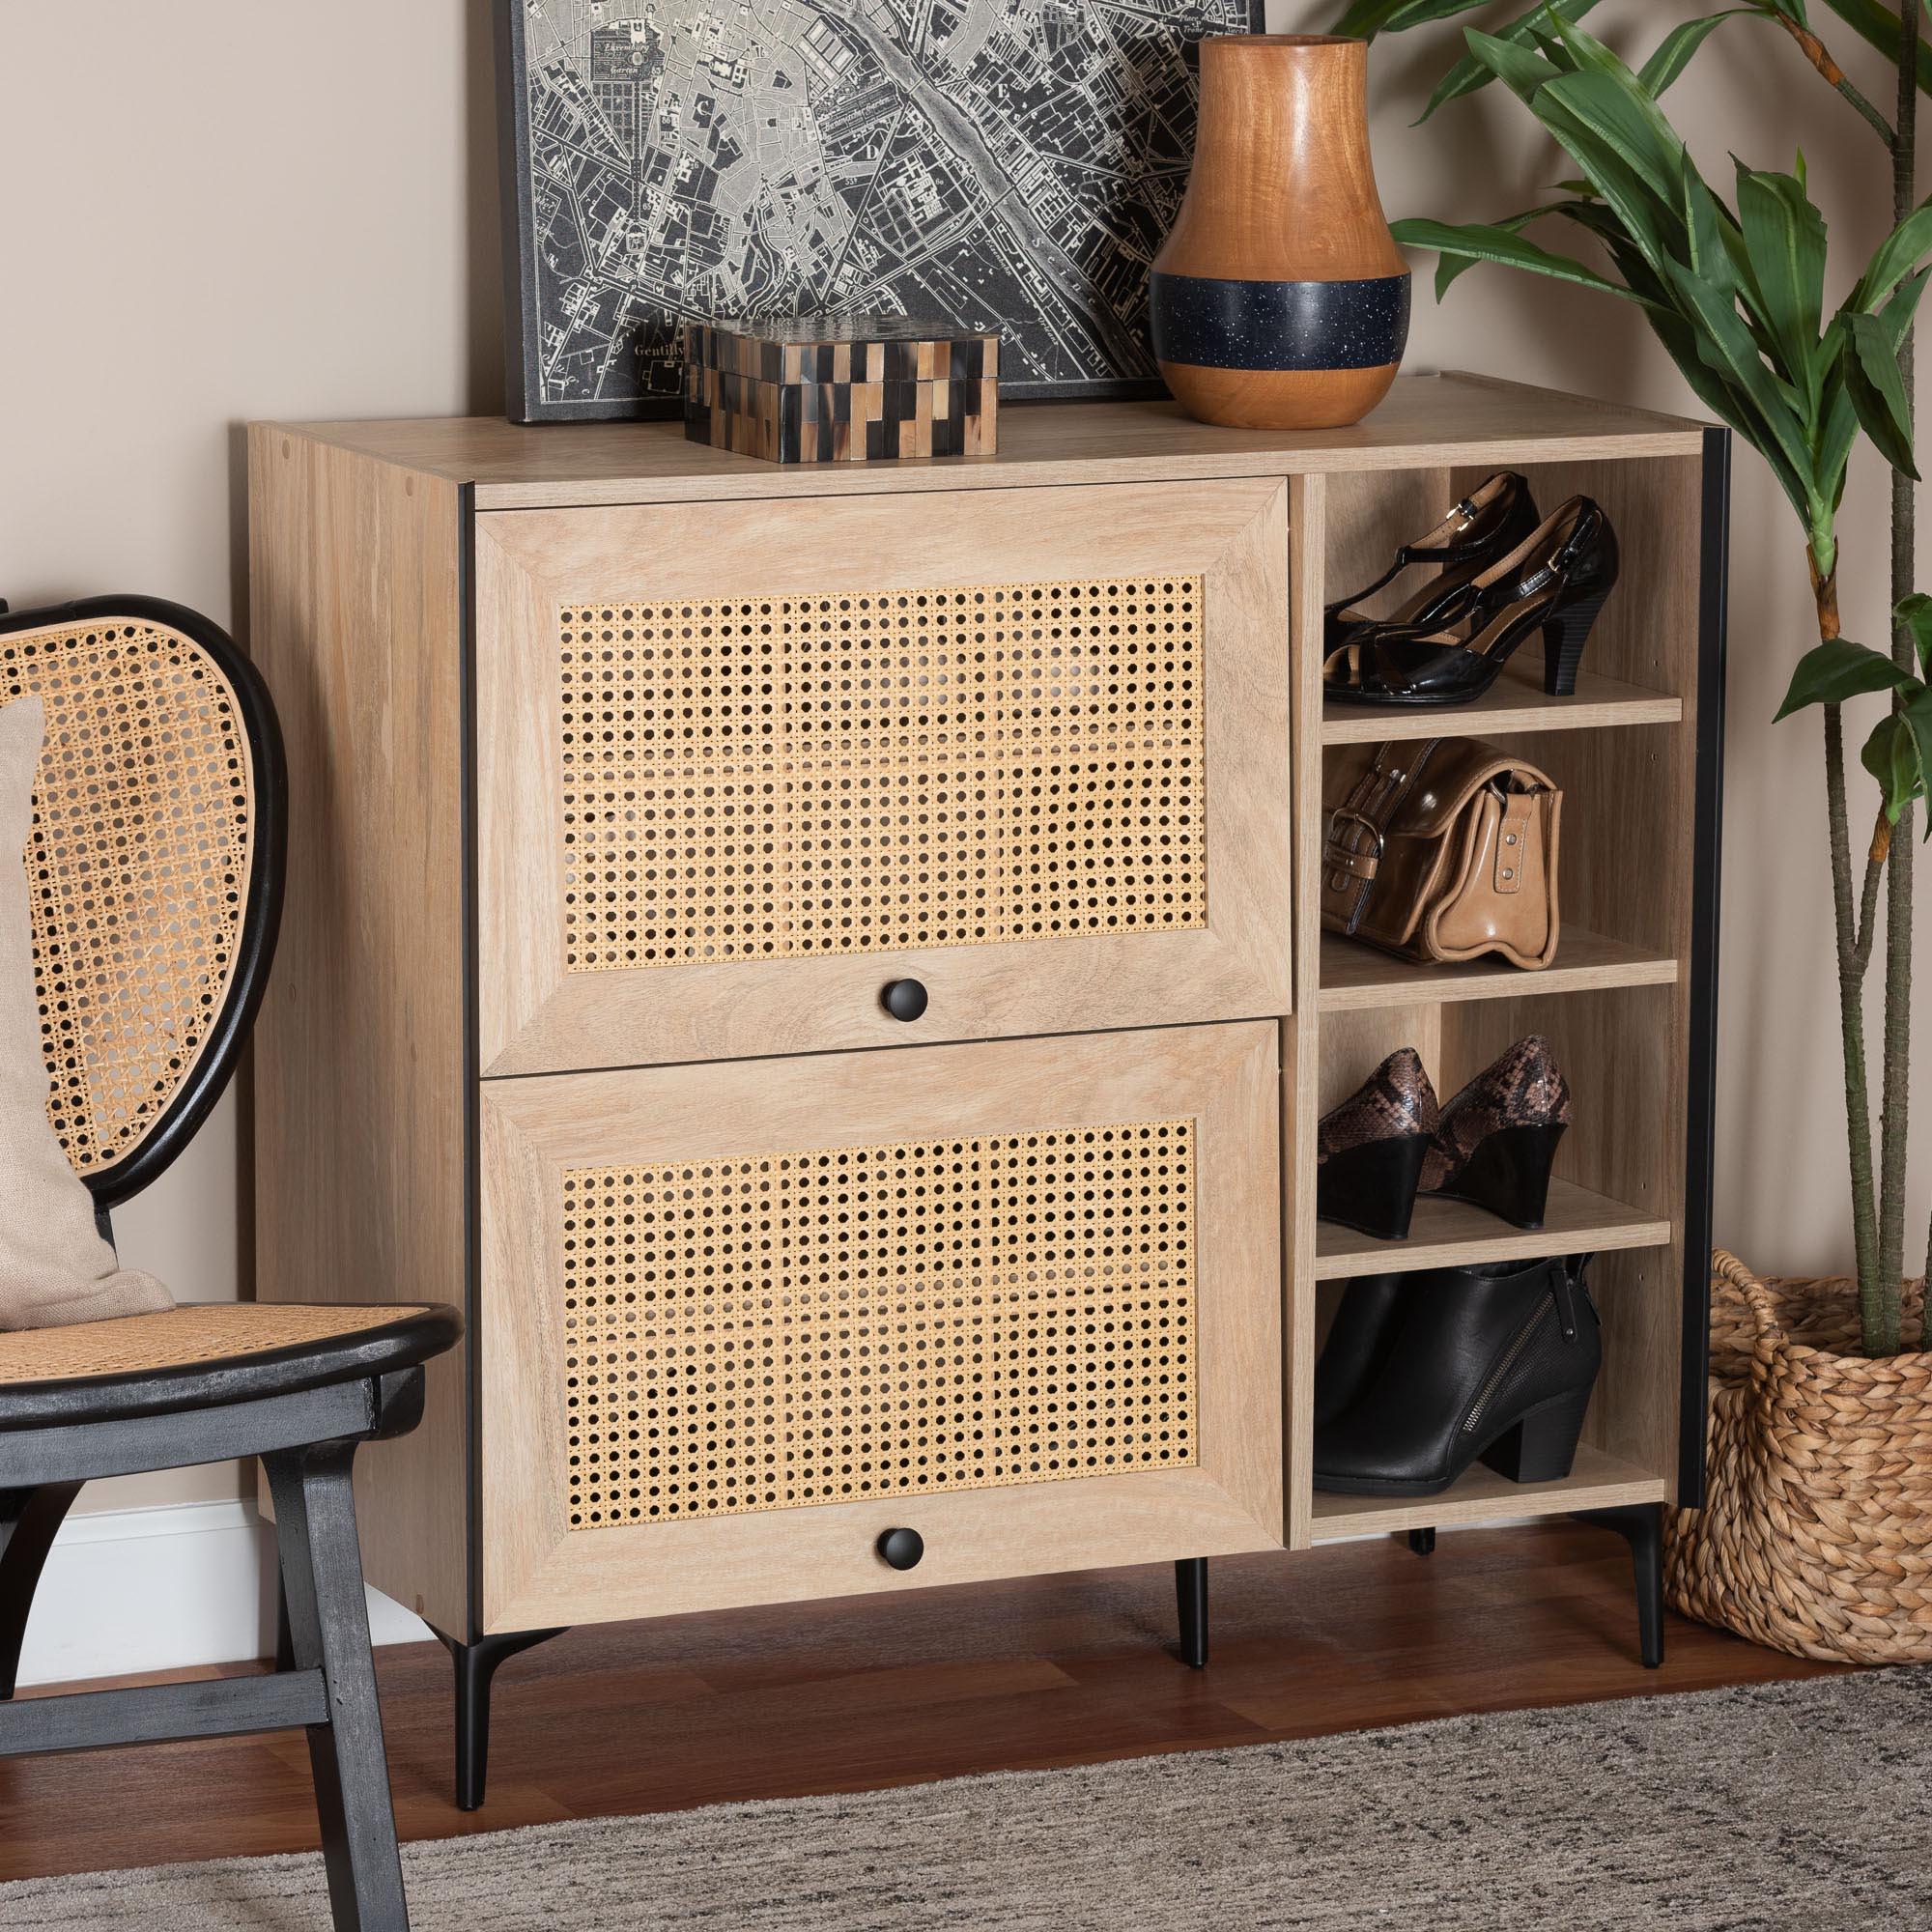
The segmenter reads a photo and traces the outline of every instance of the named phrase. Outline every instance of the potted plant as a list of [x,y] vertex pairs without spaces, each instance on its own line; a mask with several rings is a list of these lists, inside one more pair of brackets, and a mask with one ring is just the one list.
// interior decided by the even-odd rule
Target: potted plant
[[[1670,1514],[1666,1583],[1679,1608],[1786,1651],[1864,1662],[1932,1659],[1932,1355],[1922,1345],[1923,1283],[1907,1281],[1906,1167],[1912,1008],[1915,810],[1932,780],[1932,600],[1913,590],[1912,320],[1932,269],[1932,202],[1912,206],[1918,90],[1932,83],[1932,51],[1920,40],[1920,0],[1823,0],[1833,13],[1896,62],[1895,119],[1851,83],[1807,16],[1805,0],[1751,0],[1675,27],[1636,71],[1576,23],[1597,0],[1549,0],[1494,34],[1465,31],[1466,53],[1437,85],[1423,114],[1499,80],[1569,156],[1578,174],[1542,204],[1486,224],[1397,221],[1398,241],[1438,251],[1437,297],[1480,261],[1568,280],[1635,305],[1702,404],[1761,454],[1792,506],[1805,549],[1820,641],[1797,664],[1778,718],[1816,709],[1822,722],[1856,1276],[1847,1280],[1762,1280],[1730,1255],[1716,1257],[1707,1506]],[[1789,173],[1738,165],[1730,196],[1708,184],[1662,106],[1662,96],[1708,39],[1728,22],[1754,20],[1778,28],[1886,145],[1895,224],[1834,309],[1827,309],[1827,234],[1800,159]],[[1867,448],[1892,468],[1891,596],[1838,582],[1837,518],[1850,464]],[[1372,36],[1468,13],[1481,0],[1355,0],[1335,30]],[[1882,918],[1886,937],[1877,1133],[1863,997]],[[1843,704],[1879,692],[1890,702],[1859,753],[1865,779],[1848,771]],[[1568,222],[1600,246],[1606,269],[1539,245],[1524,230],[1549,217]],[[1884,650],[1843,635],[1841,606],[1861,624],[1891,612]],[[1861,865],[1853,852],[1868,801],[1872,828]]]

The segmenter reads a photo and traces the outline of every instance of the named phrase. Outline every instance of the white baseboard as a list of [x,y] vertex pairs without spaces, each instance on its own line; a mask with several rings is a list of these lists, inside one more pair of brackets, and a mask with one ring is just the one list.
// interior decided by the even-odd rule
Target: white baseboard
[[[48,1558],[26,1634],[19,1675],[21,1684],[60,1682],[267,1657],[273,1649],[275,1595],[271,1531],[249,1503],[235,1500],[100,1512],[69,1518]],[[373,1588],[368,1592],[372,1636],[377,1644],[429,1639],[427,1625]]]

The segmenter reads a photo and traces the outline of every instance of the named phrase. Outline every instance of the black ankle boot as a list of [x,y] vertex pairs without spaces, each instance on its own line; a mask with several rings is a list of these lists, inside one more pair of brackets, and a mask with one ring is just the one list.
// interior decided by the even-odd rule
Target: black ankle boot
[[1381,1373],[1402,1318],[1406,1292],[1419,1277],[1412,1274],[1385,1273],[1357,1277],[1348,1283],[1318,1359],[1315,1375],[1314,1426],[1320,1431],[1342,1416]]
[[1478,1457],[1514,1482],[1552,1482],[1568,1474],[1601,1360],[1601,1328],[1582,1276],[1587,1256],[1425,1271],[1412,1277],[1380,1371],[1344,1414],[1316,1428],[1313,1487],[1321,1492],[1380,1495],[1431,1495],[1447,1489]]

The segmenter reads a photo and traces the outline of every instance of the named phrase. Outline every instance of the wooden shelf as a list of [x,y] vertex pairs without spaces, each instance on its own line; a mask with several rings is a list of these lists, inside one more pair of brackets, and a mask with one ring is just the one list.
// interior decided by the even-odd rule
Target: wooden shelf
[[1517,1230],[1478,1207],[1425,1196],[1416,1202],[1408,1239],[1385,1242],[1326,1221],[1317,1224],[1315,1278],[1322,1281],[1379,1271],[1411,1271],[1432,1267],[1539,1257],[1583,1250],[1630,1249],[1665,1245],[1672,1239],[1671,1223],[1563,1179],[1551,1181],[1544,1228],[1533,1233]]
[[1447,1491],[1432,1497],[1382,1498],[1317,1492],[1312,1498],[1312,1540],[1318,1544],[1369,1534],[1459,1524],[1470,1524],[1664,1500],[1667,1489],[1662,1478],[1581,1444],[1570,1475],[1558,1482],[1531,1485],[1514,1483],[1479,1463]]
[[1374,1009],[1440,1003],[1675,983],[1680,974],[1677,959],[1573,925],[1564,925],[1556,963],[1544,971],[1525,972],[1495,956],[1459,964],[1434,965],[1407,962],[1338,934],[1323,932],[1321,939],[1319,1009],[1323,1012]]
[[1679,697],[1640,685],[1581,671],[1574,696],[1553,698],[1545,693],[1542,659],[1520,654],[1509,661],[1488,693],[1474,703],[1451,707],[1390,708],[1324,702],[1321,736],[1324,745],[1451,736],[1487,736],[1501,731],[1572,729],[1682,723],[1683,705]]

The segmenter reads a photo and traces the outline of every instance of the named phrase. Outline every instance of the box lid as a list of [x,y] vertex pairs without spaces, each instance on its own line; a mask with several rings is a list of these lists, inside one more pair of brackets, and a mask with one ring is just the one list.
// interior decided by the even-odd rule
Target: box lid
[[946,323],[916,317],[836,314],[684,324],[684,350],[687,362],[771,383],[996,378],[999,334],[973,332]]

